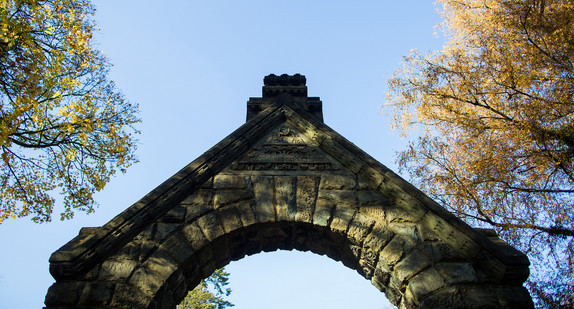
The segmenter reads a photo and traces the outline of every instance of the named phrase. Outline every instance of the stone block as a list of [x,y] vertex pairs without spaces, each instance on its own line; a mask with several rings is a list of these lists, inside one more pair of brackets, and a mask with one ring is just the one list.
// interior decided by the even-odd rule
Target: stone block
[[154,225],[153,223],[146,226],[136,237],[137,239],[152,240],[153,240],[153,236],[155,231],[155,223]]
[[221,226],[215,213],[211,212],[212,213],[208,213],[197,219],[197,224],[201,229],[203,233],[209,241],[212,241],[224,234],[223,228]]
[[[185,276],[183,272],[178,270],[168,278],[167,283],[167,288],[169,288],[170,293],[173,297],[174,300],[178,300],[182,299],[186,296],[188,292],[188,288]],[[168,308],[173,308],[172,306]]]
[[219,174],[214,177],[214,181],[213,186],[214,189],[247,189],[251,188],[251,178],[247,176],[239,175],[229,175]]
[[320,190],[318,195],[317,202],[318,203],[330,204],[335,205],[348,207],[357,208],[357,196],[355,191],[349,190]]
[[199,190],[194,190],[190,195],[181,202],[181,205],[188,206],[188,205],[192,205],[211,206],[213,203],[213,190],[209,189],[197,189]]
[[186,207],[184,207],[180,205],[175,205],[174,207],[162,216],[161,221],[169,223],[182,223],[185,221],[186,213]]
[[338,234],[346,235],[348,228],[349,224],[355,215],[356,211],[354,208],[347,207],[343,206],[336,206],[334,211],[333,218],[329,226],[332,231]]
[[157,274],[158,277],[162,278],[162,280],[166,280],[177,270],[179,265],[163,250],[158,250],[153,253],[143,265],[145,268],[150,270]]
[[411,248],[411,245],[405,242],[406,241],[397,235],[387,244],[381,252],[379,258],[379,265],[383,265],[386,269],[391,269],[402,259],[405,254],[405,252]]
[[376,267],[378,260],[378,256],[377,252],[363,248],[362,247],[359,263],[366,279],[370,279],[376,268]]
[[402,294],[399,290],[389,287],[387,287],[384,293],[389,302],[395,306],[400,306],[403,295]]
[[450,224],[446,220],[431,212],[429,212],[422,217],[422,222],[434,232],[441,239],[450,245],[465,256],[468,257],[474,257],[480,252],[480,247],[467,236],[461,232],[457,230]]
[[313,215],[318,192],[318,187],[320,178],[318,177],[297,176],[297,187],[296,198],[297,212],[294,219],[298,222],[312,223]]
[[423,243],[418,244],[416,248],[430,260],[436,263],[444,258],[437,243],[425,242],[421,242]]
[[442,242],[437,242],[433,244],[437,249],[440,253],[442,257],[442,259],[447,260],[459,260],[464,258],[459,252],[455,250],[452,246],[441,241]]
[[184,224],[176,223],[167,223],[159,222],[154,225],[156,225],[153,240],[158,243],[162,243],[165,239],[175,232],[175,231],[180,230],[183,225]]
[[157,244],[153,241],[145,239],[135,239],[127,244],[122,248],[115,254],[110,256],[110,259],[132,259],[138,262],[142,262],[149,257],[150,254],[157,248]]
[[445,308],[460,309],[464,309],[468,308],[464,300],[464,296],[460,289],[455,287],[448,286],[433,294],[432,294],[421,300],[419,308],[424,309]]
[[297,201],[296,197],[297,191],[297,177],[291,176],[283,176],[279,177],[275,177],[275,189],[274,187],[275,198],[274,198],[276,210],[277,217],[277,221],[294,221],[297,210]]
[[115,308],[148,308],[148,307],[152,301],[152,296],[147,295],[143,293],[137,289],[126,284],[116,284],[112,299],[110,303],[110,307]]
[[192,249],[197,252],[203,248],[208,245],[209,241],[203,233],[203,232],[196,222],[193,222],[182,229],[182,234],[185,238],[190,244]]
[[238,209],[232,206],[221,208],[216,211],[217,216],[218,216],[224,231],[227,233],[240,229],[243,227],[242,223]]
[[368,191],[358,191],[357,193],[360,207],[384,207],[390,205],[390,200],[378,191],[374,190],[370,190]]
[[364,207],[360,207],[358,211],[362,213],[365,215],[369,216],[378,221],[383,222],[385,221],[385,208],[376,206],[368,206]]
[[83,305],[94,306],[100,306],[107,305],[110,301],[115,287],[114,284],[106,282],[90,282],[86,283],[81,294],[79,303]]
[[382,180],[379,187],[379,191],[384,195],[390,199],[393,203],[401,208],[416,220],[420,219],[428,211],[428,207],[421,202],[415,197],[411,193],[407,193],[408,187],[404,185],[402,180],[391,172],[385,176],[381,175],[377,176]]
[[185,239],[181,233],[177,233],[169,237],[165,242],[160,245],[159,250],[163,250],[173,258],[179,265],[183,265],[193,256],[194,252],[189,243]]
[[373,272],[376,268],[378,263],[379,254],[382,249],[393,237],[393,233],[383,228],[376,223],[371,232],[366,236],[362,246],[360,262],[359,262],[365,273],[369,278]]
[[186,215],[185,222],[192,222],[196,220],[200,217],[209,212],[213,210],[213,206],[211,205],[186,205]]
[[155,298],[157,304],[157,308],[175,308],[178,304],[174,299],[174,297],[171,292],[167,287],[164,287]]
[[49,288],[45,299],[45,303],[47,306],[74,305],[78,303],[81,293],[86,282],[80,282],[72,281],[70,282],[56,282]]
[[99,275],[101,267],[101,264],[98,264],[93,267],[82,276],[82,280],[98,280]]
[[254,190],[256,200],[254,209],[258,220],[261,223],[272,222],[276,220],[275,208],[273,204],[273,190],[274,192],[273,180],[271,176],[254,176],[252,179]]
[[111,259],[103,262],[99,275],[99,280],[106,281],[119,281],[121,282],[127,280],[132,273],[136,266],[137,266],[138,262],[131,260],[126,259],[118,260]]
[[358,190],[362,190],[360,191],[367,190],[377,190],[379,183],[377,183],[371,179],[364,177],[359,176],[358,179],[357,191]]
[[213,177],[210,178],[198,187],[201,189],[212,189],[213,187]]
[[348,239],[353,243],[359,246],[362,246],[362,243],[367,235],[370,233],[375,224],[375,220],[371,218],[360,213],[357,213],[349,224],[349,228],[347,234]]
[[408,288],[416,300],[420,302],[423,298],[429,294],[434,292],[446,286],[446,282],[442,279],[438,271],[432,267],[423,271],[412,278],[408,282]]
[[329,204],[321,203],[318,201],[316,205],[315,210],[313,217],[313,224],[325,227],[327,227],[331,219],[332,214],[335,207],[335,205],[333,204]]
[[243,226],[246,227],[250,226],[258,222],[253,211],[253,209],[255,202],[253,201],[243,201],[245,202],[240,202],[235,205],[239,213],[240,218]]
[[415,301],[415,297],[414,297],[409,289],[406,289],[403,294],[401,298],[401,300],[399,308],[402,309],[418,308],[418,303]]
[[215,194],[214,202],[214,206],[217,210],[217,208],[223,207],[243,201],[248,201],[254,199],[254,195],[253,191],[249,189],[250,190],[217,190]]
[[435,265],[435,267],[445,280],[450,284],[477,282],[478,280],[474,268],[468,263],[453,263],[439,263]]
[[371,230],[371,231],[365,238],[363,243],[363,247],[378,253],[388,244],[395,234],[384,226],[384,225],[377,221]]
[[[495,291],[489,286],[484,284],[478,285],[465,285],[463,290],[462,288],[464,302],[467,308],[478,309],[501,308]],[[516,307],[519,308],[527,308],[526,306],[524,307]]]
[[419,244],[421,241],[418,231],[417,225],[415,224],[405,222],[403,223],[389,223],[388,228],[398,235],[402,235],[400,236],[414,245]]
[[387,207],[385,207],[385,216],[388,223],[394,223],[413,222],[417,222],[414,218],[401,208],[395,205],[390,205]]
[[379,170],[370,166],[369,167],[369,163],[379,163],[377,162],[373,160],[373,161],[369,162],[361,168],[361,169],[358,173],[360,180],[361,178],[369,182],[375,187],[378,188],[381,184],[382,183],[388,179],[384,174],[384,171]]
[[334,157],[336,157],[339,162],[353,173],[358,173],[365,164],[363,161],[358,159],[356,155],[352,152],[343,147],[339,143],[335,141],[331,138],[325,138],[320,145],[321,148]]
[[157,292],[162,286],[165,282],[165,280],[149,269],[144,267],[141,267],[135,270],[129,281],[129,285],[130,284],[138,289],[142,292],[152,297],[154,297]]
[[374,272],[372,277],[371,278],[371,282],[379,291],[384,292],[387,290],[391,275],[389,272],[384,270],[379,267],[377,267]]
[[[360,266],[360,259],[362,251],[362,249],[360,246],[351,244],[347,247],[349,248],[353,258],[354,262],[353,264],[355,264],[358,266]],[[361,275],[365,276],[365,274],[360,271],[363,269],[356,269]]]
[[431,265],[431,261],[424,255],[419,251],[415,249],[410,252],[396,265],[395,269],[395,273],[397,277],[401,282],[407,279],[420,272]]
[[436,242],[441,240],[436,233],[432,232],[429,228],[421,224],[420,223],[417,227],[422,241],[427,242]]
[[319,190],[354,190],[356,187],[357,180],[355,175],[350,174],[348,175],[322,175]]
[[402,292],[397,295],[403,296],[403,292],[404,292],[406,288],[405,283],[399,280],[398,279],[396,276],[391,275],[390,278],[388,285],[388,286],[390,289],[394,289],[396,291],[400,291]]

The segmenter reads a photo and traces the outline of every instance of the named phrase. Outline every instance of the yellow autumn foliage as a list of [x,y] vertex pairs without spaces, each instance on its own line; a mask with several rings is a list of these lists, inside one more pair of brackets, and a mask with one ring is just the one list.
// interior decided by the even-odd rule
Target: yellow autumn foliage
[[0,0],[0,151],[2,158],[0,165],[0,223],[5,219],[29,216],[36,222],[50,221],[58,191],[62,196],[63,210],[59,217],[63,219],[71,218],[75,211],[93,212],[95,204],[92,194],[102,189],[104,185],[117,170],[123,170],[136,161],[134,154],[135,142],[133,125],[140,121],[137,117],[138,106],[128,103],[107,78],[110,65],[104,55],[92,47],[92,35],[97,28],[92,19],[94,9],[88,0]]
[[[441,25],[447,41],[442,50],[428,55],[421,55],[415,51],[405,58],[404,67],[390,79],[387,109],[394,117],[393,125],[405,133],[415,130],[420,137],[399,155],[399,164],[402,170],[408,172],[416,184],[458,216],[473,224],[497,229],[505,239],[529,254],[534,271],[532,290],[536,292],[536,280],[547,280],[552,288],[548,288],[539,299],[540,303],[574,305],[574,3],[570,0],[439,0],[444,19]],[[547,274],[554,274],[560,279],[552,283]]]

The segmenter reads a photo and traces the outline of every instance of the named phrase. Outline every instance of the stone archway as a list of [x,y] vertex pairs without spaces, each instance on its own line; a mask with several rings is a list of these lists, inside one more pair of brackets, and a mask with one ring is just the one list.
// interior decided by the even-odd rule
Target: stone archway
[[528,261],[525,256],[503,242],[492,231],[472,229],[389,170],[322,123],[321,101],[307,97],[304,76],[266,76],[262,98],[250,98],[247,123],[103,227],[82,229],[79,235],[52,255],[50,270],[57,281],[49,290],[46,299],[47,308],[172,308],[182,300],[185,294],[216,269],[245,256],[265,251],[298,250],[324,254],[356,270],[383,292],[391,302],[401,308],[533,308],[529,294],[522,286],[528,275]]

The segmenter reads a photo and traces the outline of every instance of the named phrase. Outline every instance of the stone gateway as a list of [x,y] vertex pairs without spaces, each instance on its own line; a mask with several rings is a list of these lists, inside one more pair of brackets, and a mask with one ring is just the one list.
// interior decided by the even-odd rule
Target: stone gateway
[[300,250],[328,256],[359,272],[399,308],[533,308],[531,297],[522,285],[529,275],[529,262],[526,256],[499,239],[493,230],[473,229],[323,123],[322,104],[318,97],[308,97],[305,76],[298,75],[265,76],[262,97],[247,101],[247,122],[230,135],[102,227],[81,229],[79,235],[51,255],[50,271],[56,281],[49,289],[45,300],[46,308],[174,308],[201,279],[210,276],[214,270],[249,255],[276,250]]

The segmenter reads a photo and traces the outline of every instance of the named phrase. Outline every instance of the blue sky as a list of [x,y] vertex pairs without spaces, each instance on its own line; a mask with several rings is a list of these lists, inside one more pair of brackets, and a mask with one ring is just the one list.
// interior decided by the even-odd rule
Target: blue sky
[[[422,52],[439,49],[443,42],[432,34],[440,18],[432,1],[416,0],[388,1],[250,1],[155,1],[99,0],[93,2],[97,9],[95,18],[101,30],[96,38],[97,45],[114,63],[110,76],[129,100],[140,104],[142,118],[138,164],[113,179],[97,197],[100,207],[91,215],[79,214],[70,221],[37,225],[24,218],[0,224],[0,308],[41,308],[48,288],[54,281],[48,271],[49,255],[75,236],[81,227],[101,226],[118,214],[244,123],[248,98],[261,96],[263,77],[271,73],[300,73],[306,76],[310,96],[318,96],[322,99],[325,123],[384,164],[395,170],[395,152],[405,147],[405,141],[389,129],[389,120],[379,111],[385,100],[386,79],[401,66],[401,58],[415,48]],[[227,266],[233,291],[230,300],[239,308],[386,308],[384,295],[357,273],[326,257],[310,253],[277,252],[254,255]]]

